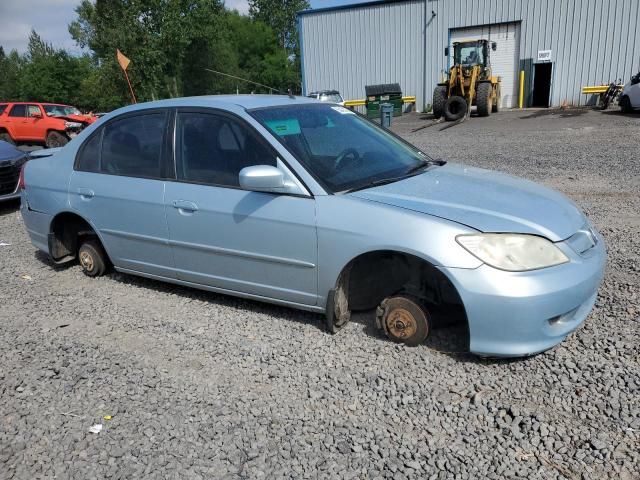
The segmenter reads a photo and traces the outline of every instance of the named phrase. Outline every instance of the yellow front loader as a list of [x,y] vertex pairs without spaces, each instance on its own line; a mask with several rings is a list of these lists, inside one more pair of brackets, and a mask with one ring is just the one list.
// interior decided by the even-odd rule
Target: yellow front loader
[[[449,70],[447,80],[438,84],[434,91],[433,98],[433,112],[436,119],[444,116],[447,121],[459,120],[470,113],[471,106],[476,105],[478,116],[487,116],[499,110],[501,97],[500,85],[501,78],[493,75],[490,62],[490,50],[496,50],[497,44],[483,39],[473,41],[453,43],[453,65]],[[445,55],[449,56],[449,49],[445,48]]]

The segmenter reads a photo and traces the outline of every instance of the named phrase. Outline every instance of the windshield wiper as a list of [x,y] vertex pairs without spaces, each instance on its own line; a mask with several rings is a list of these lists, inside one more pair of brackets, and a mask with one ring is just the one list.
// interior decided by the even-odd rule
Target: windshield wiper
[[345,190],[339,193],[349,193],[365,189],[383,185],[396,182],[408,177],[405,175],[395,177],[390,177],[377,180],[355,187]]
[[417,175],[430,166],[435,165],[442,166],[447,162],[443,160],[424,160],[423,162],[412,167],[403,174],[399,176],[379,179],[362,185],[345,190],[339,193],[349,193],[365,189],[392,183]]
[[421,163],[417,165],[412,167],[404,173],[406,174],[404,175],[412,175],[421,171],[432,165],[432,163],[426,160]]

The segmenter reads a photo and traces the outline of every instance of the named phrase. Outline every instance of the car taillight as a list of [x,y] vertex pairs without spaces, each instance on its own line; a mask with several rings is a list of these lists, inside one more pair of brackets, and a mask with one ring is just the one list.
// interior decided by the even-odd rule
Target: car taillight
[[24,177],[25,171],[26,163],[22,165],[20,172],[18,184],[18,188],[21,190],[24,190],[26,186],[25,181],[25,175]]

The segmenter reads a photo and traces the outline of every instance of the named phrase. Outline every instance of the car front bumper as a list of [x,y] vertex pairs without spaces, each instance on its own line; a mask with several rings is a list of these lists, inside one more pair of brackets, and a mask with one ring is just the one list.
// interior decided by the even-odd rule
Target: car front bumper
[[470,337],[470,351],[481,356],[504,357],[514,357],[532,355],[548,349],[563,341],[566,336],[580,326],[593,308],[604,273],[606,258],[604,241],[600,234],[594,232],[598,240],[595,246],[580,255],[564,242],[557,244],[569,258],[570,262],[553,267],[527,272],[506,272],[484,265],[476,269],[440,268],[456,287],[466,310]]

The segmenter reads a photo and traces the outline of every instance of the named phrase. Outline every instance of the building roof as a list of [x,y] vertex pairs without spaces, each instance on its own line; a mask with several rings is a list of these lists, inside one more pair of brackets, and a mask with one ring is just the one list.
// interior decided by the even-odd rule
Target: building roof
[[374,0],[372,1],[342,5],[336,5],[336,6],[320,8],[303,10],[297,13],[298,16],[318,13],[334,11],[374,6],[386,4],[401,3],[410,0]]

